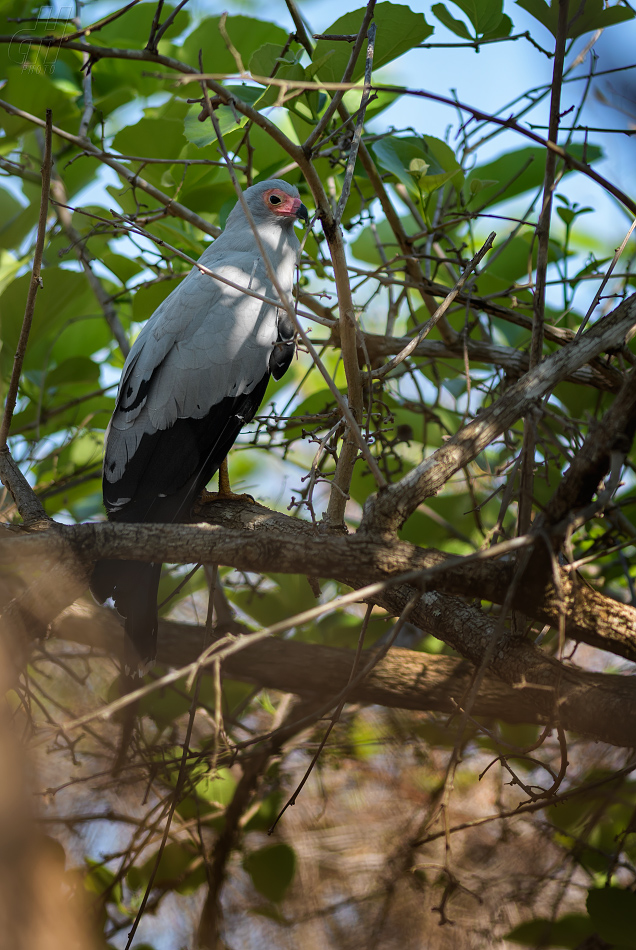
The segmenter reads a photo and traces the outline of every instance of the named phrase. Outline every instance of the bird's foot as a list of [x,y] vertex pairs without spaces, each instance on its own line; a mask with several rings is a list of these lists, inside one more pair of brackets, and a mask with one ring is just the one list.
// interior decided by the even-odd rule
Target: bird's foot
[[254,504],[258,504],[251,495],[246,493],[237,494],[229,490],[223,490],[216,492],[209,492],[203,489],[195,502],[195,510],[207,505],[212,502],[221,501],[232,501],[249,502]]

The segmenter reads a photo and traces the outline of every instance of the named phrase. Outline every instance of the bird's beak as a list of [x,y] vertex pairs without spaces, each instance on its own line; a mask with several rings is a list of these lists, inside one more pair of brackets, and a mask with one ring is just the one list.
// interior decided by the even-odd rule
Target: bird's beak
[[292,208],[296,218],[302,220],[307,227],[309,220],[309,216],[308,211],[305,205],[301,202],[299,198],[295,198],[293,203]]

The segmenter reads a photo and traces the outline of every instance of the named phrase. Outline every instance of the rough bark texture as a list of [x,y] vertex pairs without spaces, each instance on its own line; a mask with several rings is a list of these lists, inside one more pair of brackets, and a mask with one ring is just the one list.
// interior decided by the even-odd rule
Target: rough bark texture
[[[526,642],[503,642],[492,663],[492,674],[485,677],[472,711],[475,716],[494,717],[513,723],[557,723],[570,730],[617,746],[630,746],[636,738],[636,678],[590,673],[564,666]],[[348,701],[415,710],[456,713],[463,707],[474,678],[475,668],[493,634],[493,625],[481,618],[476,610],[456,600],[454,615],[448,612],[450,598],[426,593],[411,617],[420,628],[471,654],[469,660],[432,655],[394,647],[372,670],[364,681],[350,690]],[[353,665],[353,651],[274,638],[249,643],[249,633],[237,623],[226,630],[216,629],[219,638],[228,632],[239,635],[247,633],[245,648],[223,660],[223,675],[308,698],[334,699],[347,684]],[[75,605],[63,613],[52,627],[53,636],[121,652],[123,645],[122,629],[114,613],[89,605]],[[158,660],[171,667],[193,662],[200,653],[205,633],[201,627],[162,620],[159,627]],[[388,610],[403,609],[412,591],[404,587],[389,591],[380,601]]]
[[[32,534],[0,533],[0,564],[15,570],[18,564],[29,576],[29,585],[19,599],[31,611],[41,602],[42,624],[50,621],[85,589],[90,565],[98,556],[225,564],[249,571],[269,571],[275,563],[277,572],[331,578],[359,587],[415,571],[433,571],[423,579],[428,587],[444,592],[503,604],[516,569],[512,559],[463,562],[435,549],[419,548],[407,542],[375,540],[370,534],[343,536],[319,532],[309,524],[255,504],[239,503],[209,505],[205,515],[217,523],[179,526],[89,524],[69,527],[57,526]],[[558,592],[552,580],[535,579],[528,572],[516,586],[512,606],[543,623],[558,624],[562,608],[565,612],[567,636],[636,661],[636,610],[589,588],[562,570]],[[70,580],[68,593],[50,578],[50,568],[31,578],[32,566],[59,563],[67,564],[64,574]]]

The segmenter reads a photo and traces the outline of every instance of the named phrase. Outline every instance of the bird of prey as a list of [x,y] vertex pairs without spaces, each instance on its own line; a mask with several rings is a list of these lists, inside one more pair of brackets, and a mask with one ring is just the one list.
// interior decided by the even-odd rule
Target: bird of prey
[[[122,372],[115,409],[106,434],[103,473],[104,502],[110,521],[171,523],[188,520],[196,499],[227,456],[242,427],[252,420],[263,399],[270,375],[279,380],[289,367],[295,350],[294,329],[286,311],[245,292],[279,300],[252,229],[240,202],[231,210],[224,232],[205,250],[198,263],[241,288],[219,281],[195,267],[147,321],[131,349]],[[95,565],[90,588],[100,604],[111,598],[126,624],[126,667],[142,670],[156,657],[157,597],[161,563],[104,559]],[[248,187],[243,196],[282,291],[291,293],[300,246],[293,227],[296,220],[309,218],[295,186],[276,178]]]

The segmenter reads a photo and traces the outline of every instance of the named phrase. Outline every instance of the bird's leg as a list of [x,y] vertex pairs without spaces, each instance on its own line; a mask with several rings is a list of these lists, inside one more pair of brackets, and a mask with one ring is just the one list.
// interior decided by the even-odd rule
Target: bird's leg
[[221,464],[219,468],[219,492],[209,492],[203,489],[196,502],[195,507],[200,507],[214,501],[225,501],[230,500],[249,501],[256,504],[254,497],[246,493],[237,494],[232,491],[230,484],[227,456]]
[[218,495],[230,497],[234,495],[234,494],[231,490],[229,475],[229,470],[227,456],[221,463],[218,474],[219,490]]

